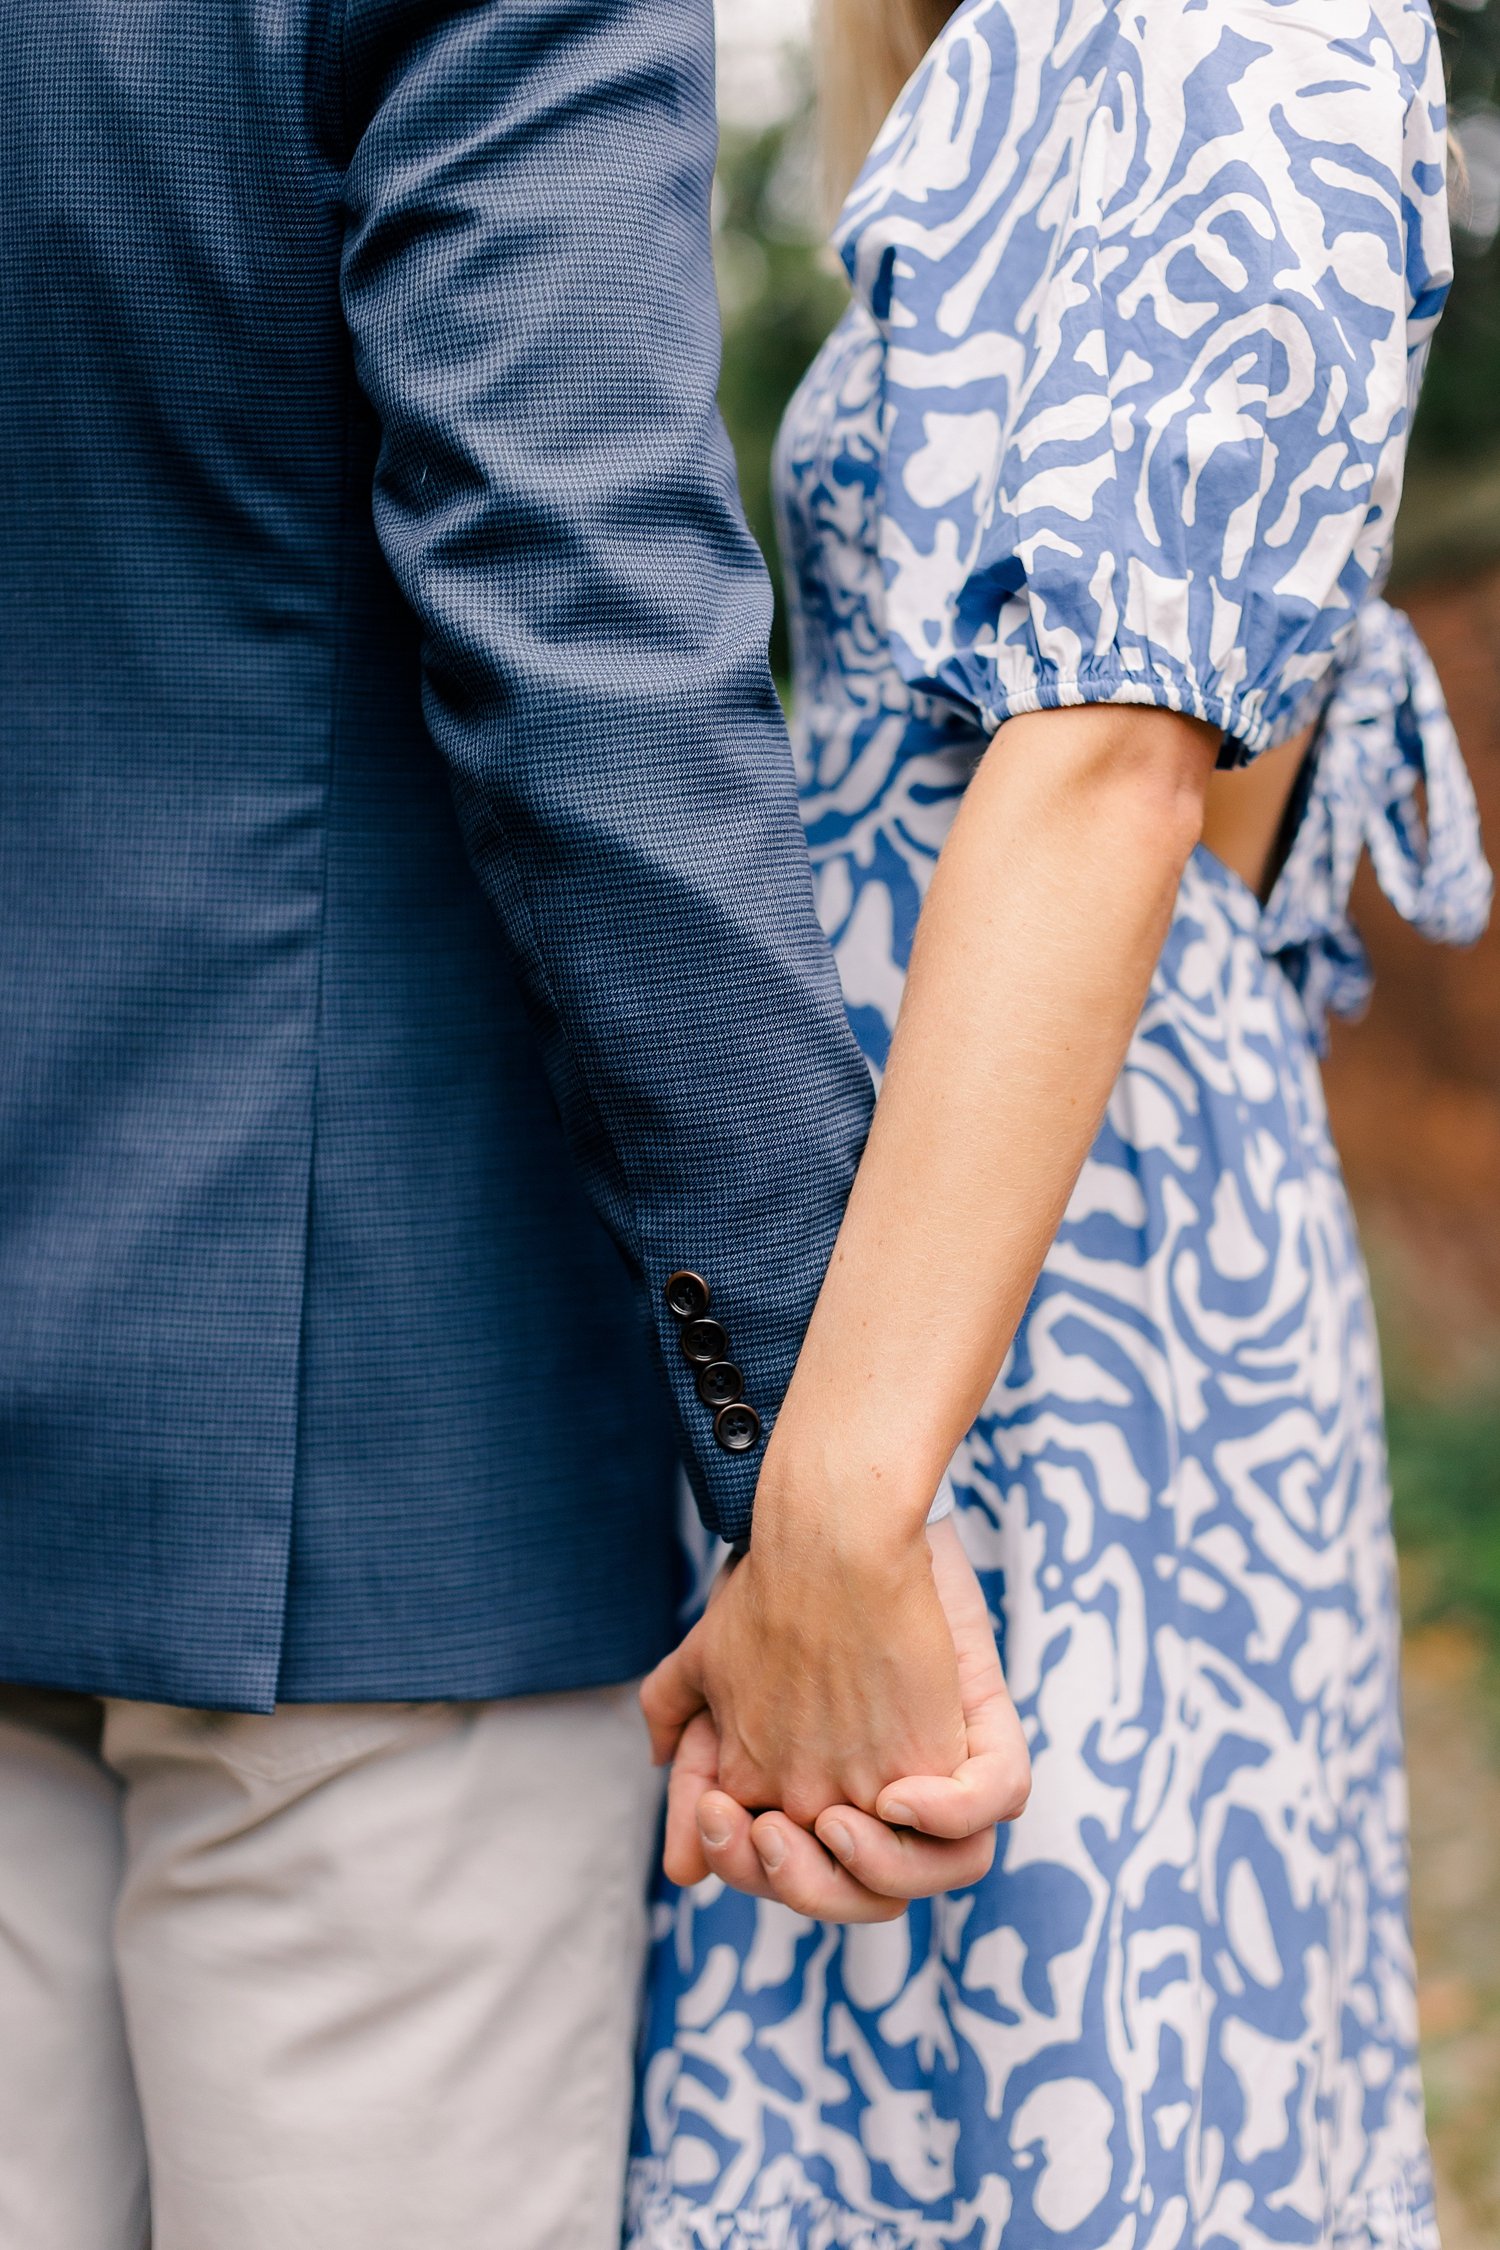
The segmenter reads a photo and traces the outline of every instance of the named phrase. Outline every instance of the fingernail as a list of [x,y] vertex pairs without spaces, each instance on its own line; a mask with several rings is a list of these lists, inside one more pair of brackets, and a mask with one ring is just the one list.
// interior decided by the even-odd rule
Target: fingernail
[[915,1816],[909,1807],[896,1801],[887,1801],[883,1808],[882,1817],[890,1824],[916,1827]]
[[760,1859],[768,1871],[775,1874],[785,1858],[785,1843],[779,1832],[773,1828],[762,1831],[758,1830],[752,1832],[752,1839]]
[[849,1859],[854,1853],[854,1840],[851,1833],[844,1824],[836,1821],[829,1821],[821,1825],[820,1833],[829,1846],[840,1859]]
[[713,1849],[721,1849],[729,1842],[731,1833],[729,1824],[722,1812],[716,1811],[700,1812],[698,1819],[699,1832],[704,1844]]

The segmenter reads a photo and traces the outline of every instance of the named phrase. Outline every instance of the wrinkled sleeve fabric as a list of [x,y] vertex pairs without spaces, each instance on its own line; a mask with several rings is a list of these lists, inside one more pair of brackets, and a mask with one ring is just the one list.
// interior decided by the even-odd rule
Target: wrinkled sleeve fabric
[[731,1538],[747,1529],[761,1450],[724,1451],[662,1292],[674,1269],[700,1273],[764,1429],[773,1423],[825,1267],[869,1117],[871,1092],[817,922],[787,740],[767,666],[769,587],[743,521],[715,399],[719,344],[707,215],[715,144],[711,0],[351,0],[344,26],[347,157],[343,299],[358,380],[382,424],[373,514],[388,562],[423,631],[426,719],[450,771],[470,856],[517,959],[568,1138],[587,1187],[648,1295],[692,1481],[707,1522]]
[[982,0],[963,9],[895,110],[846,208],[839,237],[852,282],[884,334],[887,464],[882,541],[892,645],[909,680],[968,706],[988,730],[1019,712],[1094,701],[1152,704],[1201,717],[1223,731],[1222,763],[1237,764],[1308,725],[1386,563],[1417,379],[1449,278],[1442,73],[1425,6],[1374,12],[1349,0],[1139,0],[1138,6],[1043,4],[1029,13]]

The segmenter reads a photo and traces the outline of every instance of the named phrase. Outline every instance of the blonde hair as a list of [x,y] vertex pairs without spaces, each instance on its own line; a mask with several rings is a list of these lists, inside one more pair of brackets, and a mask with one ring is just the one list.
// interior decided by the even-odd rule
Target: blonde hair
[[955,9],[960,0],[819,0],[817,19],[817,72],[821,187],[830,216],[837,211],[859,171],[892,104]]

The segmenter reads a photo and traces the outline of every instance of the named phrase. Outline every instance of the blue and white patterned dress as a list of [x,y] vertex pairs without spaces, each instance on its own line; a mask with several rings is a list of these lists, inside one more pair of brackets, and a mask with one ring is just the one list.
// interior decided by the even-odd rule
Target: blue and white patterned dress
[[1317,760],[1291,851],[1266,909],[1207,852],[1196,853],[1125,1070],[999,1382],[955,1466],[961,1532],[985,1585],[1034,1760],[1034,1797],[984,1882],[876,1929],[823,1928],[709,1884],[663,1897],[651,1982],[628,2238],[640,2250],[1427,2249],[1436,2242],[1414,2041],[1392,1550],[1375,1332],[1314,1058],[1326,1010],[1357,1008],[1368,976],[1345,910],[1361,847],[1401,911],[1435,937],[1477,935],[1490,893],[1467,782],[1431,668],[1406,623],[1379,601],[1416,380],[1448,278],[1441,73],[1422,0],[966,0],[889,120],[840,223],[855,298],[788,412],[779,464],[795,618],[797,731],[821,902],[865,1052],[883,1063],[924,886],[973,763],[1008,715],[1078,701],[1150,702],[1210,719],[1235,764],[1321,718]]

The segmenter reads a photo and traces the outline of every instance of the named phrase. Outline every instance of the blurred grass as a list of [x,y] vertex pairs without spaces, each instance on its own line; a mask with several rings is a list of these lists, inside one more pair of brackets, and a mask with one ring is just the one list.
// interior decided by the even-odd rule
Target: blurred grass
[[1406,1639],[1403,1674],[1412,1819],[1413,1901],[1423,2073],[1444,2250],[1493,2250],[1500,2241],[1500,1352],[1485,1345],[1454,1375],[1458,1343],[1477,1344],[1474,1318],[1460,1313],[1446,1325],[1416,1310],[1410,1289],[1392,1287],[1401,1265],[1378,1238],[1374,1265],[1387,1375],[1387,1426]]
[[1500,1389],[1455,1397],[1428,1395],[1397,1373],[1391,1376],[1387,1412],[1396,1527],[1403,1563],[1403,1604],[1410,1627],[1456,1621],[1478,1630],[1486,1644],[1500,1686]]

